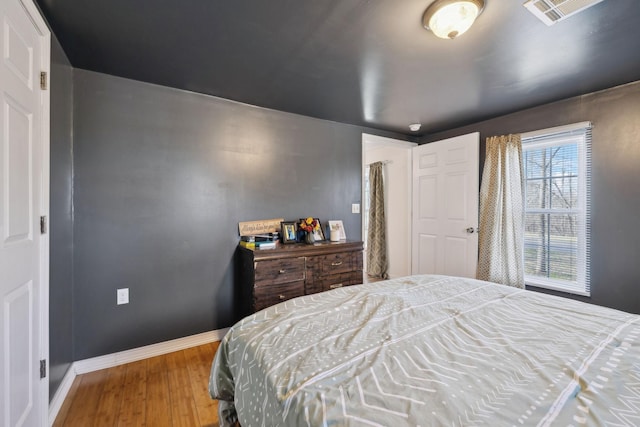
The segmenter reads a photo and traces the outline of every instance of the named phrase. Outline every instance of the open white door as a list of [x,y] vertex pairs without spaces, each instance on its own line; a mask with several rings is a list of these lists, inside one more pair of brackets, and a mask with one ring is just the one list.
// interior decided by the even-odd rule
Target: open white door
[[2,51],[2,63],[0,67],[0,103],[2,116],[0,120],[0,343],[0,424],[7,426],[41,426],[47,424],[48,382],[40,377],[40,360],[47,360],[48,308],[48,236],[41,233],[40,218],[48,215],[49,191],[48,92],[40,88],[40,72],[49,70],[49,32],[31,0],[1,0],[0,5],[0,47]]
[[478,241],[479,161],[478,157],[479,143],[479,132],[418,146],[413,149],[413,198],[412,221],[412,274],[439,274],[475,278],[478,254]]

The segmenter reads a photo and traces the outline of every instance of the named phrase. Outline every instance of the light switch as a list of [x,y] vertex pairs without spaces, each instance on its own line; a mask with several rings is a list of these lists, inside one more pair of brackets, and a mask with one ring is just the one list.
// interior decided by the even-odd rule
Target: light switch
[[360,212],[360,205],[359,203],[356,203],[352,204],[352,213],[357,214],[361,213]]

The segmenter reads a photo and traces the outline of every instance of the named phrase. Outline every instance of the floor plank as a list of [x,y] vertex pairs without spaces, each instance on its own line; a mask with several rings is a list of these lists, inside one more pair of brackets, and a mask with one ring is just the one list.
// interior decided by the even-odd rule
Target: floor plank
[[144,360],[127,364],[126,374],[122,400],[116,426],[144,426],[146,413],[146,395],[147,389],[146,385],[147,365],[147,360]]
[[166,355],[161,355],[148,360],[147,395],[146,405],[147,423],[148,426],[172,426],[172,421],[168,376],[166,362]]
[[173,425],[188,427],[198,425],[197,410],[195,406],[195,401],[192,392],[191,384],[188,371],[188,367],[184,352],[175,352],[167,355],[167,360],[169,387],[171,398],[170,406],[171,406]]
[[208,389],[208,380],[211,363],[208,356],[210,353],[200,347],[196,347],[191,349],[185,350],[185,352],[192,391],[195,401],[198,418],[200,426],[210,426],[217,422],[217,406],[214,407],[214,401],[208,397],[207,393]]
[[89,426],[93,424],[97,412],[97,408],[107,375],[107,370],[101,370],[82,375],[78,388],[64,423],[65,426]]
[[61,427],[64,425],[64,421],[66,420],[75,397],[81,380],[80,378],[75,378],[59,411],[58,412],[56,419],[52,425],[54,427]]
[[122,401],[125,384],[126,365],[122,365],[107,369],[105,382],[97,407],[93,426],[114,426],[116,422]]
[[217,403],[208,396],[208,380],[211,363],[220,342],[216,342],[192,348],[78,376],[74,381],[53,425],[55,427],[82,426],[183,426],[218,427]]

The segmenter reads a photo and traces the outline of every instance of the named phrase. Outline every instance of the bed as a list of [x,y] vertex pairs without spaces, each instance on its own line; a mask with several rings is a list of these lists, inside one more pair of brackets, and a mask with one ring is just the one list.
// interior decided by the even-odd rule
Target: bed
[[265,426],[374,426],[489,425],[619,426],[640,424],[640,316],[567,299],[474,280],[442,276],[420,275],[349,287],[293,299],[258,312],[236,323],[223,338],[212,365],[209,388],[212,398],[219,400],[220,425]]

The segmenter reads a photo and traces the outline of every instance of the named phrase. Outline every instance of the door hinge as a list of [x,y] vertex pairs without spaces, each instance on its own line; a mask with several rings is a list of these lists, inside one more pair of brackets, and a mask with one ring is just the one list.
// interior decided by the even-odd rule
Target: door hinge
[[42,359],[44,360],[40,360],[40,377],[41,379],[45,378],[47,374],[46,373],[47,368],[46,365],[46,360]]
[[40,228],[41,234],[46,234],[47,232],[47,216],[41,216],[40,219]]
[[47,88],[47,72],[43,71],[44,72],[40,72],[40,87],[42,90],[46,90]]

